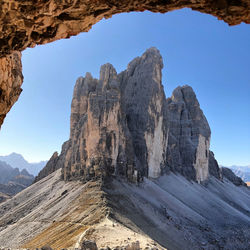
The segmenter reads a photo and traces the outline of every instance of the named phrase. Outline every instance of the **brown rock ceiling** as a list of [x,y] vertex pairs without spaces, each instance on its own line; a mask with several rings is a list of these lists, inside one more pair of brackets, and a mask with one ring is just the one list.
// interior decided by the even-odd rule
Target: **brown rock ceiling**
[[103,18],[110,18],[112,15],[124,12],[140,11],[141,12],[146,10],[163,13],[170,11],[187,7],[205,13],[210,14],[226,22],[230,25],[240,24],[241,22],[250,23],[250,0],[122,0],[118,1],[112,0],[18,0],[1,0],[0,3],[0,126],[9,110],[16,101],[21,92],[22,77],[21,68],[21,54],[15,51],[21,51],[28,47],[33,47],[37,44],[45,44],[63,38],[68,38],[81,32],[87,32],[92,26]]

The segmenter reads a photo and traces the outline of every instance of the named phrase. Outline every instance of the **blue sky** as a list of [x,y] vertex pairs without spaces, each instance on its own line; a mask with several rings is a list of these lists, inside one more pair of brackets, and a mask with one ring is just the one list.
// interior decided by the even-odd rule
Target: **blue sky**
[[33,162],[48,159],[54,151],[60,151],[62,143],[69,138],[70,106],[74,84],[78,76],[84,76],[86,72],[91,72],[93,76],[98,77],[100,66],[107,62],[112,63],[119,72],[125,69],[129,61],[143,53],[148,48],[155,45],[160,51],[164,59],[163,80],[166,96],[170,96],[174,88],[179,85],[190,84],[195,91],[212,131],[211,148],[220,164],[227,165],[250,165],[250,68],[249,64],[250,52],[250,26],[245,24],[231,27],[211,16],[185,9],[164,14],[155,14],[150,12],[122,14],[114,16],[110,19],[99,22],[89,32],[67,39],[25,50],[22,57],[24,78],[23,91],[18,101],[8,115],[0,132],[0,155],[4,155],[14,152],[20,153],[28,160]]

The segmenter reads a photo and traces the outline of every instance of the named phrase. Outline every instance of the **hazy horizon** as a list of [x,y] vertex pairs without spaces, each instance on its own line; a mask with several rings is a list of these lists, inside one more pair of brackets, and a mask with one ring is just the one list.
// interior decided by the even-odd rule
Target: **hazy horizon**
[[94,77],[99,78],[99,70],[101,65],[110,62],[120,72],[125,69],[130,61],[141,54],[148,48],[153,46],[159,49],[163,58],[164,67],[162,73],[163,77],[162,82],[167,98],[177,86],[188,84],[193,88],[211,128],[211,148],[219,164],[225,166],[248,166],[250,162],[250,101],[248,96],[250,91],[249,61],[250,53],[249,43],[250,37],[250,31],[246,24],[229,27],[226,23],[208,15],[185,9],[165,14],[141,13],[133,13],[116,15],[110,19],[99,22],[87,33],[83,33],[75,37],[25,50],[22,57],[24,79],[23,92],[17,102],[7,116],[0,132],[0,155],[7,155],[13,152],[20,153],[29,162],[38,162],[49,159],[56,150],[60,153],[62,143],[68,139],[69,135],[70,107],[74,84],[77,78],[89,71]]

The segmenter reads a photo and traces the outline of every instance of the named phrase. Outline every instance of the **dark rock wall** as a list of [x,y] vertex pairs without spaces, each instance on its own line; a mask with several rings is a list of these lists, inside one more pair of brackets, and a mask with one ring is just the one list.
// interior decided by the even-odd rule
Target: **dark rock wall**
[[161,168],[165,165],[164,161],[167,141],[167,131],[165,119],[166,118],[165,113],[166,108],[165,101],[165,96],[161,80],[162,77],[161,72],[163,65],[162,58],[159,52],[156,48],[150,48],[140,57],[138,57],[128,64],[127,70],[122,72],[120,75],[121,82],[122,106],[125,112],[128,129],[131,135],[136,161],[137,169],[142,176],[157,177],[161,174]]
[[217,178],[218,179],[222,179],[222,175],[221,170],[216,159],[215,160],[214,153],[211,151],[209,151],[209,174]]
[[57,164],[59,157],[58,158],[58,154],[56,151],[51,157],[49,161],[48,161],[46,165],[38,174],[35,178],[34,183],[49,175],[51,173],[55,171],[56,169],[57,171]]
[[224,167],[221,168],[222,174],[222,178],[226,178],[227,179],[237,186],[242,186],[240,185],[247,186],[247,184],[239,177],[235,175],[231,169]]
[[183,86],[175,89],[171,97],[167,99],[167,120],[169,131],[168,136],[167,159],[167,164],[172,171],[177,171],[190,179],[195,179],[200,182],[206,180],[209,174],[208,169],[210,138],[211,133],[209,125],[200,107],[199,103],[193,90],[190,86]]

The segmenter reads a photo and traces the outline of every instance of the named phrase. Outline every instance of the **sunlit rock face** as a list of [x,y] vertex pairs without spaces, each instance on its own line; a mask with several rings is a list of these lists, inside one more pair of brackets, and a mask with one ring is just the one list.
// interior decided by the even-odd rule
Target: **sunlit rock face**
[[19,52],[14,52],[6,57],[0,58],[0,127],[6,115],[9,111],[14,103],[18,100],[19,96],[22,91],[21,86],[23,79],[22,70],[21,57],[21,53]]
[[141,180],[143,176],[156,177],[160,176],[161,168],[164,164],[164,154],[166,147],[166,127],[164,121],[164,107],[165,97],[161,80],[162,58],[157,49],[151,48],[145,52],[142,56],[135,59],[129,64],[127,70],[117,74],[115,68],[110,64],[106,64],[101,67],[99,80],[95,79],[88,72],[84,78],[79,78],[75,86],[71,108],[71,118],[70,147],[65,156],[65,162],[63,172],[63,178],[67,180],[72,179],[81,179],[88,180],[92,178],[101,177],[109,175],[119,175],[127,177],[129,180],[137,182]]
[[79,78],[75,86],[71,109],[71,124],[70,141],[71,145],[66,153],[63,171],[63,176],[65,180],[74,179],[81,179],[88,180],[93,178],[116,174],[124,175],[132,179],[134,172],[134,161],[130,135],[127,129],[125,117],[121,105],[121,88],[116,71],[111,64],[106,64],[101,67],[99,80],[95,79],[88,72],[84,78]]
[[84,181],[113,175],[122,176],[133,182],[141,182],[143,177],[156,178],[170,171],[180,173],[189,179],[194,180],[200,183],[207,180],[210,174],[218,178],[220,177],[218,173],[219,169],[212,154],[209,159],[210,154],[209,149],[211,132],[207,121],[201,109],[195,94],[190,86],[177,87],[170,98],[166,99],[163,88],[161,71],[163,66],[162,58],[157,48],[150,48],[141,56],[130,62],[126,70],[118,74],[111,64],[106,64],[101,67],[99,79],[93,78],[90,73],[78,79],[75,85],[71,107],[71,115],[70,138],[63,146],[61,155],[54,154],[48,164],[45,172],[52,172],[62,166],[62,177],[66,180],[75,180],[79,179]]

